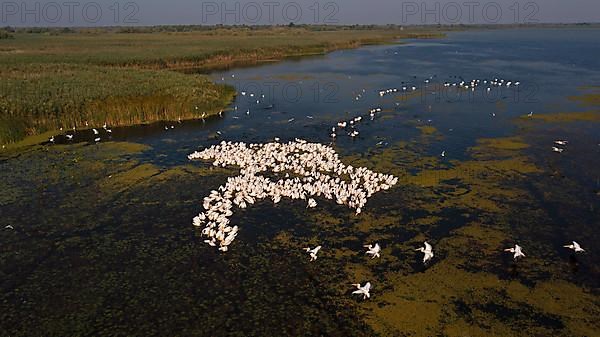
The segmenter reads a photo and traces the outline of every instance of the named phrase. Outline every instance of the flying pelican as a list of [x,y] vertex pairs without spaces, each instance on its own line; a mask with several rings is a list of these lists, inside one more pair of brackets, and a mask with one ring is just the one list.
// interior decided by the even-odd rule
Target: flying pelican
[[370,298],[370,290],[371,286],[370,282],[367,282],[362,288],[360,284],[353,284],[351,285],[355,286],[358,290],[352,292],[352,294],[356,294],[363,295],[363,300],[369,298]]
[[8,229],[14,230],[14,227],[13,226],[9,224],[10,225],[7,225],[3,228]]
[[375,257],[379,258],[381,249],[378,243],[376,243],[375,246],[369,245],[365,245],[363,246],[369,250],[365,254],[372,255],[372,259],[377,258]]
[[565,150],[557,147],[555,147],[553,146],[552,149],[553,152],[561,153]]
[[572,249],[573,250],[576,252],[585,252],[585,251],[577,242],[573,241],[572,240],[572,244],[568,245],[564,245],[563,247]]
[[562,145],[563,146],[568,144],[568,141],[564,140],[555,140],[554,143],[558,145]]
[[425,247],[422,247],[418,249],[415,250],[424,253],[423,262],[424,263],[425,263],[432,258],[433,258],[434,254],[432,248],[432,247],[428,242],[424,242]]
[[510,248],[503,250],[506,252],[514,253],[514,255],[513,257],[515,260],[519,257],[525,257],[525,255],[522,251],[522,247],[517,244],[516,243],[514,248]]
[[304,248],[305,251],[308,252],[311,258],[311,262],[316,260],[317,258],[317,254],[321,248],[321,246],[318,246],[313,249],[309,248]]

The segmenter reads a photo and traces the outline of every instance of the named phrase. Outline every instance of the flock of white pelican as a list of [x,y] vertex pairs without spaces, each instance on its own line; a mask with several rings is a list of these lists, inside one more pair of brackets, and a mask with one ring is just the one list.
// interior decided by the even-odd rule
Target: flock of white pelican
[[[317,201],[312,197],[323,197],[355,210],[356,214],[360,214],[369,197],[381,190],[386,190],[397,184],[398,178],[393,176],[375,172],[363,167],[356,168],[342,163],[334,149],[320,143],[310,143],[300,139],[285,143],[275,142],[263,144],[247,144],[243,142],[234,143],[225,141],[199,152],[189,154],[188,159],[213,160],[213,165],[221,167],[236,166],[240,168],[240,175],[228,178],[227,183],[205,197],[203,203],[204,211],[193,219],[193,226],[204,227],[201,234],[208,238],[204,241],[211,246],[218,246],[220,251],[226,251],[237,235],[238,227],[230,225],[230,218],[233,214],[233,207],[245,208],[261,199],[270,198],[276,205],[284,197],[294,200],[306,200],[309,208],[317,207]],[[284,178],[274,181],[258,173],[271,173]],[[348,182],[341,177],[349,177]],[[315,259],[318,248],[314,253]]]
[[[499,78],[489,79],[473,79],[468,81],[459,76],[455,76],[455,81],[447,81],[443,83],[443,87],[448,88],[456,88],[474,91],[479,87],[485,87],[485,90],[488,94],[493,88],[504,88],[517,87],[521,84],[520,81],[516,81]],[[383,97],[390,94],[399,93],[404,93],[413,92],[419,89],[415,83],[402,82],[401,87],[397,87],[382,89],[378,91],[379,96]],[[422,82],[425,88],[430,86],[435,76],[431,76]]]

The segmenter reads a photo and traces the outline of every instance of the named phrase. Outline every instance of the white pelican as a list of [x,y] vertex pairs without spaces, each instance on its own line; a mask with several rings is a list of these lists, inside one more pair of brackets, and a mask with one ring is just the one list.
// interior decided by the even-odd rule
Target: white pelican
[[564,140],[555,140],[554,143],[558,145],[562,145],[563,146],[568,144],[568,141]]
[[372,255],[372,259],[377,258],[375,257],[379,258],[381,249],[378,243],[375,243],[375,246],[371,245],[365,245],[364,247],[368,249],[367,253],[365,254]]
[[517,244],[516,243],[514,248],[510,248],[503,250],[506,252],[514,253],[514,255],[513,257],[515,260],[520,257],[525,257],[525,255],[522,251],[522,247]]
[[7,225],[3,228],[8,229],[14,230],[14,227],[13,226],[9,224],[10,225]]
[[370,297],[370,290],[371,286],[370,282],[367,282],[362,288],[360,284],[353,284],[351,285],[355,286],[358,290],[352,292],[352,294],[356,294],[363,295],[363,299],[371,298]]
[[585,252],[585,251],[577,242],[573,241],[572,240],[572,244],[568,245],[564,245],[563,247],[571,249],[575,251],[576,252]]
[[422,247],[418,249],[415,250],[424,253],[423,262],[424,263],[425,263],[429,260],[434,257],[434,253],[433,252],[432,247],[428,242],[424,242],[424,246],[426,247]]
[[316,260],[317,258],[317,254],[321,248],[321,246],[318,246],[313,249],[309,248],[304,248],[305,251],[308,252],[311,258],[311,262]]
[[564,149],[556,147],[553,146],[552,149],[553,152],[561,153],[565,150]]

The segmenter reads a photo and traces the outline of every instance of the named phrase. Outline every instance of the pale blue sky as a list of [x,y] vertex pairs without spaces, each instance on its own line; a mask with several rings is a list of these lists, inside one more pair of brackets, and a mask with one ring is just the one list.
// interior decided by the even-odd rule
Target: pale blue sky
[[476,1],[472,0],[454,1],[434,0],[412,1],[384,0],[293,0],[234,1],[174,0],[169,1],[153,0],[136,1],[122,0],[60,0],[56,1],[2,0],[0,7],[0,25],[27,26],[85,26],[108,25],[155,25],[178,24],[284,24],[293,21],[297,23],[358,24],[430,24],[473,23],[600,22],[600,0],[512,0]]

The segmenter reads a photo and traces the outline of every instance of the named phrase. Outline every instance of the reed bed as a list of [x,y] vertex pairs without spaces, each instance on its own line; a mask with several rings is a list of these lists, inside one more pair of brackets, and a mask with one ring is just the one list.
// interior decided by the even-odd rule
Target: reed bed
[[2,81],[2,89],[0,93],[0,141],[5,143],[17,141],[28,135],[33,135],[53,130],[99,126],[107,123],[112,126],[139,124],[162,120],[170,120],[198,118],[204,113],[210,115],[230,102],[234,94],[234,90],[227,86],[214,84],[207,77],[198,75],[189,75],[168,71],[155,71],[66,64],[30,64],[25,66],[0,70]]

